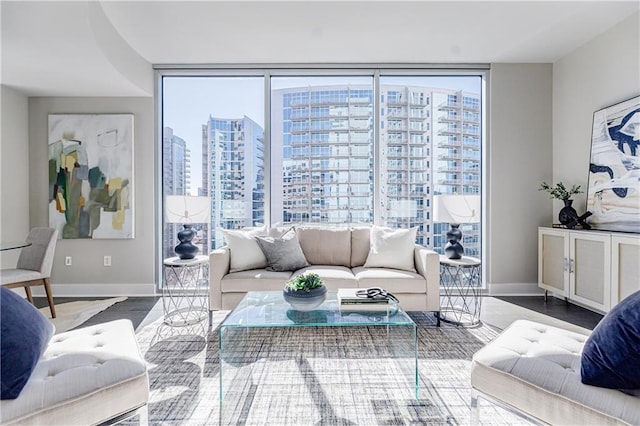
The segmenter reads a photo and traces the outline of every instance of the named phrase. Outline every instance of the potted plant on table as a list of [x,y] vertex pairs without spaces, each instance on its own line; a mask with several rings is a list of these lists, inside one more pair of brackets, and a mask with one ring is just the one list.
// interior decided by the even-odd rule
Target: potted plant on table
[[553,186],[543,181],[539,189],[541,191],[546,191],[552,199],[558,199],[564,201],[564,206],[559,213],[559,220],[561,224],[565,225],[573,220],[577,216],[577,212],[572,206],[573,200],[571,199],[571,195],[583,193],[579,185],[574,185],[569,189],[561,182],[559,182]]
[[294,277],[287,281],[283,290],[283,297],[294,309],[302,311],[309,311],[315,309],[323,303],[326,297],[327,289],[319,275],[315,273],[308,272]]

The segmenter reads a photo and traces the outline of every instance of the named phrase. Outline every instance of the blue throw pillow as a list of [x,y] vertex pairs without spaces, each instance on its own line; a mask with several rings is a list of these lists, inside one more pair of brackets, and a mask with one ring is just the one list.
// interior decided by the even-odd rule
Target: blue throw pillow
[[640,389],[640,290],[625,298],[617,305],[601,320],[585,343],[581,360],[581,375],[582,383],[595,386],[624,390],[631,390]]
[[0,287],[0,394],[2,400],[17,398],[29,379],[37,363],[48,344],[55,330],[54,326],[37,308],[12,291],[4,287]]

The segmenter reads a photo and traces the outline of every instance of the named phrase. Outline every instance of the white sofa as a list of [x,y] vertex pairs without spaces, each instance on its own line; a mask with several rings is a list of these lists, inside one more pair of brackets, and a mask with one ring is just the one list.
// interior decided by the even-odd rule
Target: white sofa
[[415,272],[404,270],[385,268],[364,268],[370,248],[370,228],[298,227],[296,231],[302,250],[310,266],[295,271],[275,272],[264,269],[255,269],[229,273],[231,256],[242,256],[242,253],[232,253],[228,246],[210,252],[210,310],[226,310],[233,309],[248,291],[275,291],[282,290],[285,282],[293,276],[306,272],[318,273],[324,281],[329,291],[335,291],[339,288],[358,288],[381,287],[391,292],[398,298],[403,309],[410,311],[440,311],[439,286],[439,254],[420,245],[415,245],[413,252]]
[[130,320],[118,320],[75,330],[54,335],[18,398],[2,400],[0,406],[0,425],[90,425],[112,422],[136,413],[140,415],[140,425],[148,422],[147,407],[149,396],[149,382],[146,363],[139,350],[132,324]]
[[[494,340],[474,355],[471,368],[472,402],[472,425],[479,424],[478,398],[480,397],[546,424],[561,425],[640,425],[640,396],[633,396],[618,390],[586,385],[581,382],[581,356],[584,344],[589,336],[526,320],[517,320]],[[630,364],[629,368],[638,368]]]

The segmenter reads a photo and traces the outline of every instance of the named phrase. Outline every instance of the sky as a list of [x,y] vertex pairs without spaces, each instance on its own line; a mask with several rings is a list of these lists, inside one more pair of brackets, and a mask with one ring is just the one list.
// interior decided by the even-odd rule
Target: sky
[[[163,127],[171,127],[175,135],[185,140],[191,152],[191,195],[197,195],[198,188],[201,184],[201,161],[202,125],[206,123],[210,115],[218,118],[235,119],[247,116],[264,128],[264,77],[213,77],[191,76],[187,77],[165,76],[163,80]],[[462,90],[474,93],[481,93],[481,79],[476,76],[441,77],[433,76],[382,76],[380,84],[396,84]],[[372,78],[359,76],[338,76],[334,77],[271,77],[271,89],[276,89],[316,85],[339,84],[372,84]]]

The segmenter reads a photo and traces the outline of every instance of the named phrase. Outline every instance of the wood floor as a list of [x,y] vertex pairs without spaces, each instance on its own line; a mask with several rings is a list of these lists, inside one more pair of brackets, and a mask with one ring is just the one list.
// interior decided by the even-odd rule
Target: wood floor
[[[602,318],[602,315],[550,296],[546,304],[542,296],[512,296],[510,297],[496,297],[496,298],[514,305],[522,307],[587,329],[593,329]],[[87,326],[123,318],[128,318],[133,322],[134,328],[137,328],[147,315],[161,298],[159,295],[155,297],[130,297],[126,300],[116,304],[96,315],[82,325]],[[56,304],[79,300],[93,300],[97,298],[67,298],[59,297],[54,299]],[[35,305],[39,307],[48,306],[46,298],[37,296],[34,300]]]

